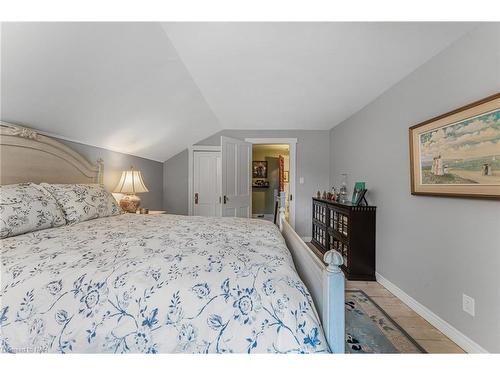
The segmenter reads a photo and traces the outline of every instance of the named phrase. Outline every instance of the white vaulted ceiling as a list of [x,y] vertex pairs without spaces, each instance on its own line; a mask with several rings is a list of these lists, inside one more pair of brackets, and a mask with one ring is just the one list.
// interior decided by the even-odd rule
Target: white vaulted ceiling
[[350,116],[475,26],[467,23],[43,23],[2,24],[1,86],[1,120],[28,125],[55,135],[85,143],[161,161],[165,160],[188,146],[222,129],[329,129]]
[[224,128],[255,129],[328,129],[346,119],[447,46],[472,26],[463,24],[414,23],[165,23],[163,27],[198,86]]
[[65,23],[19,24],[2,24],[2,81],[1,88],[2,120],[23,124],[76,141],[156,160],[163,161],[176,154],[189,144],[220,130],[220,125],[159,23]]

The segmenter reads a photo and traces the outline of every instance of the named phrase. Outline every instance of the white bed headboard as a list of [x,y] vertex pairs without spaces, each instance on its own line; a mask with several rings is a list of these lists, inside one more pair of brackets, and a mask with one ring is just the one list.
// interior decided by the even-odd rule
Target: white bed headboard
[[43,182],[52,183],[102,183],[103,177],[103,165],[102,160],[98,160],[94,165],[81,155],[55,139],[41,134],[35,130],[6,122],[0,122],[0,185],[28,182],[39,183]]

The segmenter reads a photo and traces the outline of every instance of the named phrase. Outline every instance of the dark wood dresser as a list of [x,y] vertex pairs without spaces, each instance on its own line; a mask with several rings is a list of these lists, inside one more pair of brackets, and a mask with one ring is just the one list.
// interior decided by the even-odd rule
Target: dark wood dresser
[[341,253],[345,263],[341,266],[348,280],[375,280],[375,238],[376,206],[354,206],[348,203],[344,204],[321,199],[313,198],[312,210],[312,244],[316,246],[322,255],[330,249],[334,249]]

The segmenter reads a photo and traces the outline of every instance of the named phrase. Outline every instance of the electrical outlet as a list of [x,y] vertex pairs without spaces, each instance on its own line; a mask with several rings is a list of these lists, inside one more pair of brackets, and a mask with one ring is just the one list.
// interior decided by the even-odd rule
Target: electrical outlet
[[463,310],[472,316],[475,316],[475,300],[471,297],[464,294],[463,295]]

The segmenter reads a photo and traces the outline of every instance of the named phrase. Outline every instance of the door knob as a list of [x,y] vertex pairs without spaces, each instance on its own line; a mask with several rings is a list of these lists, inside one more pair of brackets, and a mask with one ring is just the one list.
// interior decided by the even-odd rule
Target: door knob
[[225,194],[224,196],[224,204],[228,203],[226,202],[229,201],[229,199]]
[[198,193],[195,193],[195,204],[198,204],[199,197]]

